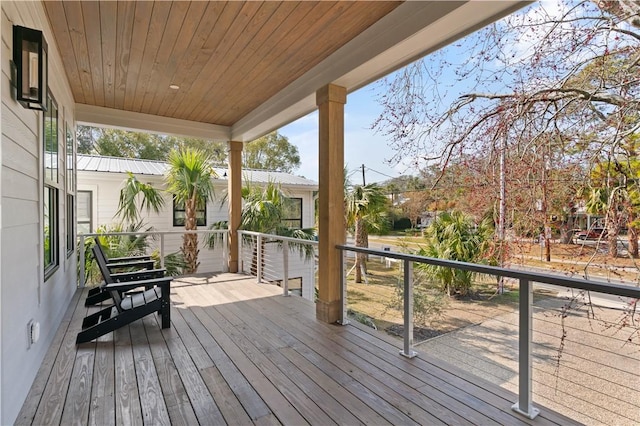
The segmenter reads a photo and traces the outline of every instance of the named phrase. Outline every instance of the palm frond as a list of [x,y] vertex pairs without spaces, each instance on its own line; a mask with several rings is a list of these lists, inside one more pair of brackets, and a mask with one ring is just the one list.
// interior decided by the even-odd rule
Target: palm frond
[[152,211],[158,213],[162,210],[165,201],[160,190],[153,187],[151,184],[140,182],[133,173],[127,172],[128,176],[120,192],[119,197],[118,208],[114,216],[122,218],[124,221],[133,223],[140,220],[140,212],[145,209],[148,213]]

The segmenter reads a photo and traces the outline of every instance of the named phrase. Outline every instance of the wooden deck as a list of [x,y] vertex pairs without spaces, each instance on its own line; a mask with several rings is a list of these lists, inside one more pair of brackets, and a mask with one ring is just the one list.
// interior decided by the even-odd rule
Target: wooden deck
[[316,321],[314,304],[298,297],[282,297],[279,287],[260,285],[242,275],[221,274],[212,277],[187,278],[174,281],[172,289],[172,329],[162,330],[156,317],[150,316],[91,343],[75,346],[75,338],[87,310],[84,306],[84,291],[77,293],[57,334],[17,420],[17,424],[145,424],[149,425],[246,424],[328,425],[333,424],[461,424],[541,424],[572,424],[570,419],[541,407],[542,414],[532,422],[510,411],[516,395],[442,362],[419,356],[409,361],[398,354],[402,343],[358,324],[345,326],[329,325]]

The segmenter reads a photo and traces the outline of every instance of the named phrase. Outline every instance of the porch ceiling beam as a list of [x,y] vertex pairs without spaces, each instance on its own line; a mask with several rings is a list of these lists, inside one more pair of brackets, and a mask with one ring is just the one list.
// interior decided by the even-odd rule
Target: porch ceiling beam
[[309,113],[315,109],[315,91],[329,83],[337,84],[346,88],[348,93],[358,89],[496,20],[532,2],[530,1],[500,1],[412,2],[408,1],[403,4],[338,50],[318,65],[236,123],[232,128],[232,140],[250,141]]
[[75,104],[77,123],[97,127],[104,127],[169,135],[206,139],[220,141],[229,141],[231,132],[229,127],[205,123],[127,111],[84,104]]

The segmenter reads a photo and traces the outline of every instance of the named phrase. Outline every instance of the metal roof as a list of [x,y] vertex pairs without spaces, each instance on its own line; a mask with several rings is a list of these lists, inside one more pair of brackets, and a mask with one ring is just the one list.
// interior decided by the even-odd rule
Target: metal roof
[[[168,166],[166,162],[161,161],[86,155],[77,154],[77,171],[85,171],[111,173],[125,173],[130,172],[136,175],[146,175],[163,176]],[[243,169],[243,180],[254,183],[265,183],[274,182],[286,186],[303,186],[310,189],[317,189],[318,183],[312,180],[297,176],[287,173],[263,170]],[[218,180],[227,182],[226,174],[227,167],[213,167],[218,176]]]

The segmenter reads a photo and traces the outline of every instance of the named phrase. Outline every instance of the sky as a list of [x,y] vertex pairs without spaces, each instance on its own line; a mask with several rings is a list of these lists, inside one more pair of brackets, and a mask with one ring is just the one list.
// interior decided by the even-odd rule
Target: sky
[[[381,114],[382,106],[376,101],[376,90],[380,90],[382,86],[376,87],[378,83],[374,82],[358,91],[348,94],[345,109],[345,163],[351,174],[351,182],[360,183],[362,166],[364,163],[366,183],[380,182],[390,178],[405,175],[418,175],[419,171],[413,167],[402,164],[390,165],[387,161],[393,154],[384,135],[375,132],[371,127],[375,120]],[[290,142],[298,148],[302,165],[294,173],[318,182],[318,113],[316,111],[280,129],[280,133],[288,138]],[[435,61],[445,60],[452,64],[463,62],[468,54],[468,44],[475,44],[474,38],[477,35],[473,34],[440,51],[440,56]],[[444,97],[457,97],[460,90],[464,90],[465,84],[455,80],[451,74],[443,71],[439,78],[439,84],[449,93]],[[518,58],[530,51],[532,41],[523,36],[512,44],[513,57]],[[542,0],[548,9],[558,14],[568,6],[563,2],[556,0]],[[536,19],[535,14],[536,4],[519,12],[523,19],[531,22]]]
[[[406,167],[400,165],[394,168],[388,165],[385,160],[391,157],[390,150],[384,137],[371,129],[372,124],[383,108],[375,100],[374,88],[376,83],[372,84],[348,95],[345,107],[345,163],[350,172],[354,172],[351,180],[359,183],[362,175],[361,168],[363,163],[365,167],[365,175],[366,183],[379,182],[399,176],[405,172]],[[316,111],[280,129],[279,133],[287,137],[291,143],[298,148],[302,165],[294,173],[313,180],[318,181],[318,113]],[[417,174],[417,171],[408,170],[405,174]]]

